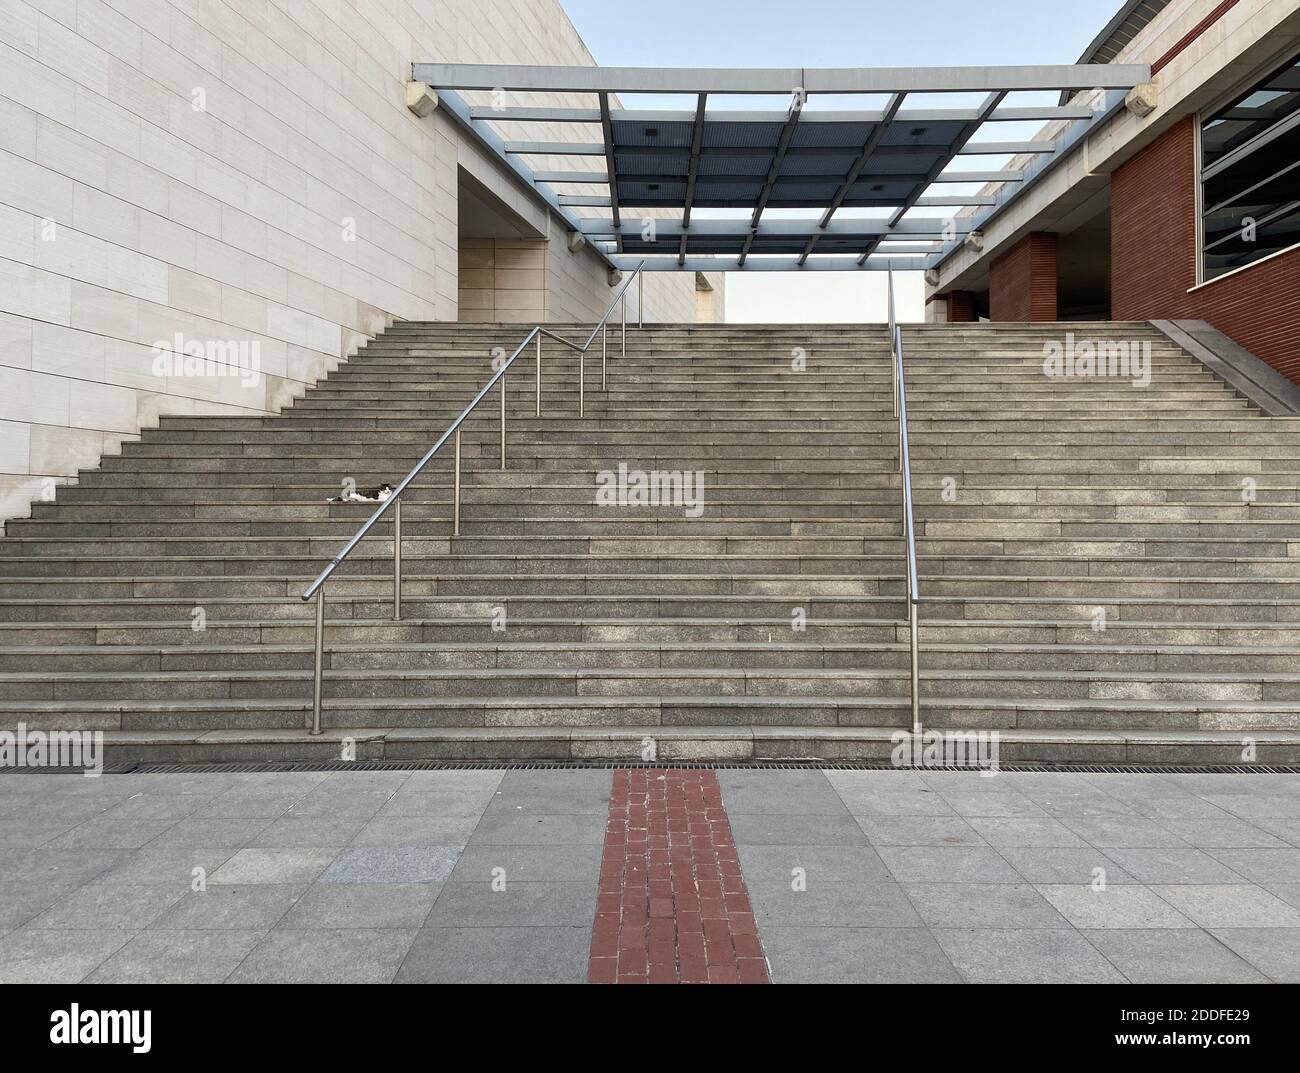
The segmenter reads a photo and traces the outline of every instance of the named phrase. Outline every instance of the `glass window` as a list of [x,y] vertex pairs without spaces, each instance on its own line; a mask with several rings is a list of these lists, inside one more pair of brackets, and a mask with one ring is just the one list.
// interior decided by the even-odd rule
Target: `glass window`
[[1241,98],[1203,121],[1201,131],[1203,277],[1208,280],[1300,242],[1297,227],[1300,217],[1300,56]]

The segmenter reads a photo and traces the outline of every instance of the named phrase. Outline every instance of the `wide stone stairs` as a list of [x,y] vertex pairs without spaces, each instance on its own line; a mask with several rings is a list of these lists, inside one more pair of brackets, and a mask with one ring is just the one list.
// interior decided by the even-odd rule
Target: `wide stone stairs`
[[[885,756],[910,714],[900,489],[886,330],[878,326],[661,326],[629,331],[626,358],[611,335],[607,390],[601,391],[599,346],[586,355],[585,416],[578,417],[578,356],[551,343],[543,352],[543,417],[534,416],[534,356],[523,354],[508,375],[507,468],[502,470],[496,393],[464,426],[461,535],[451,536],[452,450],[442,452],[403,498],[403,618],[392,618],[392,526],[386,518],[327,583],[323,735],[309,736],[314,608],[299,595],[374,508],[325,502],[349,477],[360,487],[400,479],[492,374],[492,358],[524,336],[518,325],[397,324],[278,417],[169,418],[7,528],[0,546],[0,726],[103,730],[118,757],[220,759],[331,756],[353,741],[359,756],[681,758]],[[1268,418],[1147,325],[911,325],[904,330],[922,597],[922,702],[927,727],[998,729],[1003,758],[1238,761],[1252,741],[1260,759],[1300,758],[1300,419]],[[1152,380],[1045,377],[1044,344],[1066,335],[1150,345]],[[703,473],[702,504],[604,505],[596,501],[598,473]]]

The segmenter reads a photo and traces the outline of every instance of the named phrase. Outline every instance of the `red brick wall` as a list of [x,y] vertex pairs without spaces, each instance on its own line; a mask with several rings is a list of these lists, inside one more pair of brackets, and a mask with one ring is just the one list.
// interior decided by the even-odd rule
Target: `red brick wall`
[[971,322],[976,320],[974,305],[974,297],[970,291],[957,290],[948,293],[948,307],[947,318],[949,322]]
[[1188,117],[1116,171],[1111,178],[1112,315],[1116,320],[1203,319],[1292,379],[1300,383],[1300,249],[1283,254],[1193,289],[1196,277],[1196,181],[1194,119]]
[[989,264],[989,286],[990,320],[995,321],[1053,321],[1057,319],[1057,243],[1055,234],[1038,232],[1028,235]]

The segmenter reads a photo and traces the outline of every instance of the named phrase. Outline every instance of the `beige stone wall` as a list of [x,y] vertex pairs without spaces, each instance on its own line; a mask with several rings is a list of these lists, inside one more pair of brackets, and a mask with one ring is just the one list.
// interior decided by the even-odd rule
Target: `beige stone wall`
[[473,322],[503,322],[533,324],[546,320],[547,278],[547,242],[539,239],[478,239],[462,238],[459,247],[459,320]]
[[[460,295],[456,181],[462,167],[550,241],[546,250],[547,317],[591,320],[611,295],[603,263],[590,249],[569,252],[559,222],[440,111],[419,120],[403,106],[411,61],[591,63],[591,56],[554,0],[0,0],[0,517],[11,516],[166,414],[245,414],[277,411],[393,319],[455,319]],[[691,320],[695,293],[689,275],[657,278],[646,289],[648,313],[659,319]],[[211,359],[187,364],[154,344],[177,342]],[[236,346],[257,357],[256,377],[228,360]],[[530,126],[526,137],[548,140],[579,133]],[[547,103],[582,104],[584,99],[558,94]]]

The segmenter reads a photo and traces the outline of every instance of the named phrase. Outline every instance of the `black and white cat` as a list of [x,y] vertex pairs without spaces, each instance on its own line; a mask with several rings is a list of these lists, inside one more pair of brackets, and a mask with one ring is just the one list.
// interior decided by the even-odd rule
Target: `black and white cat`
[[393,490],[391,485],[385,482],[376,488],[355,490],[342,495],[327,499],[326,503],[344,503],[383,502],[390,496]]

